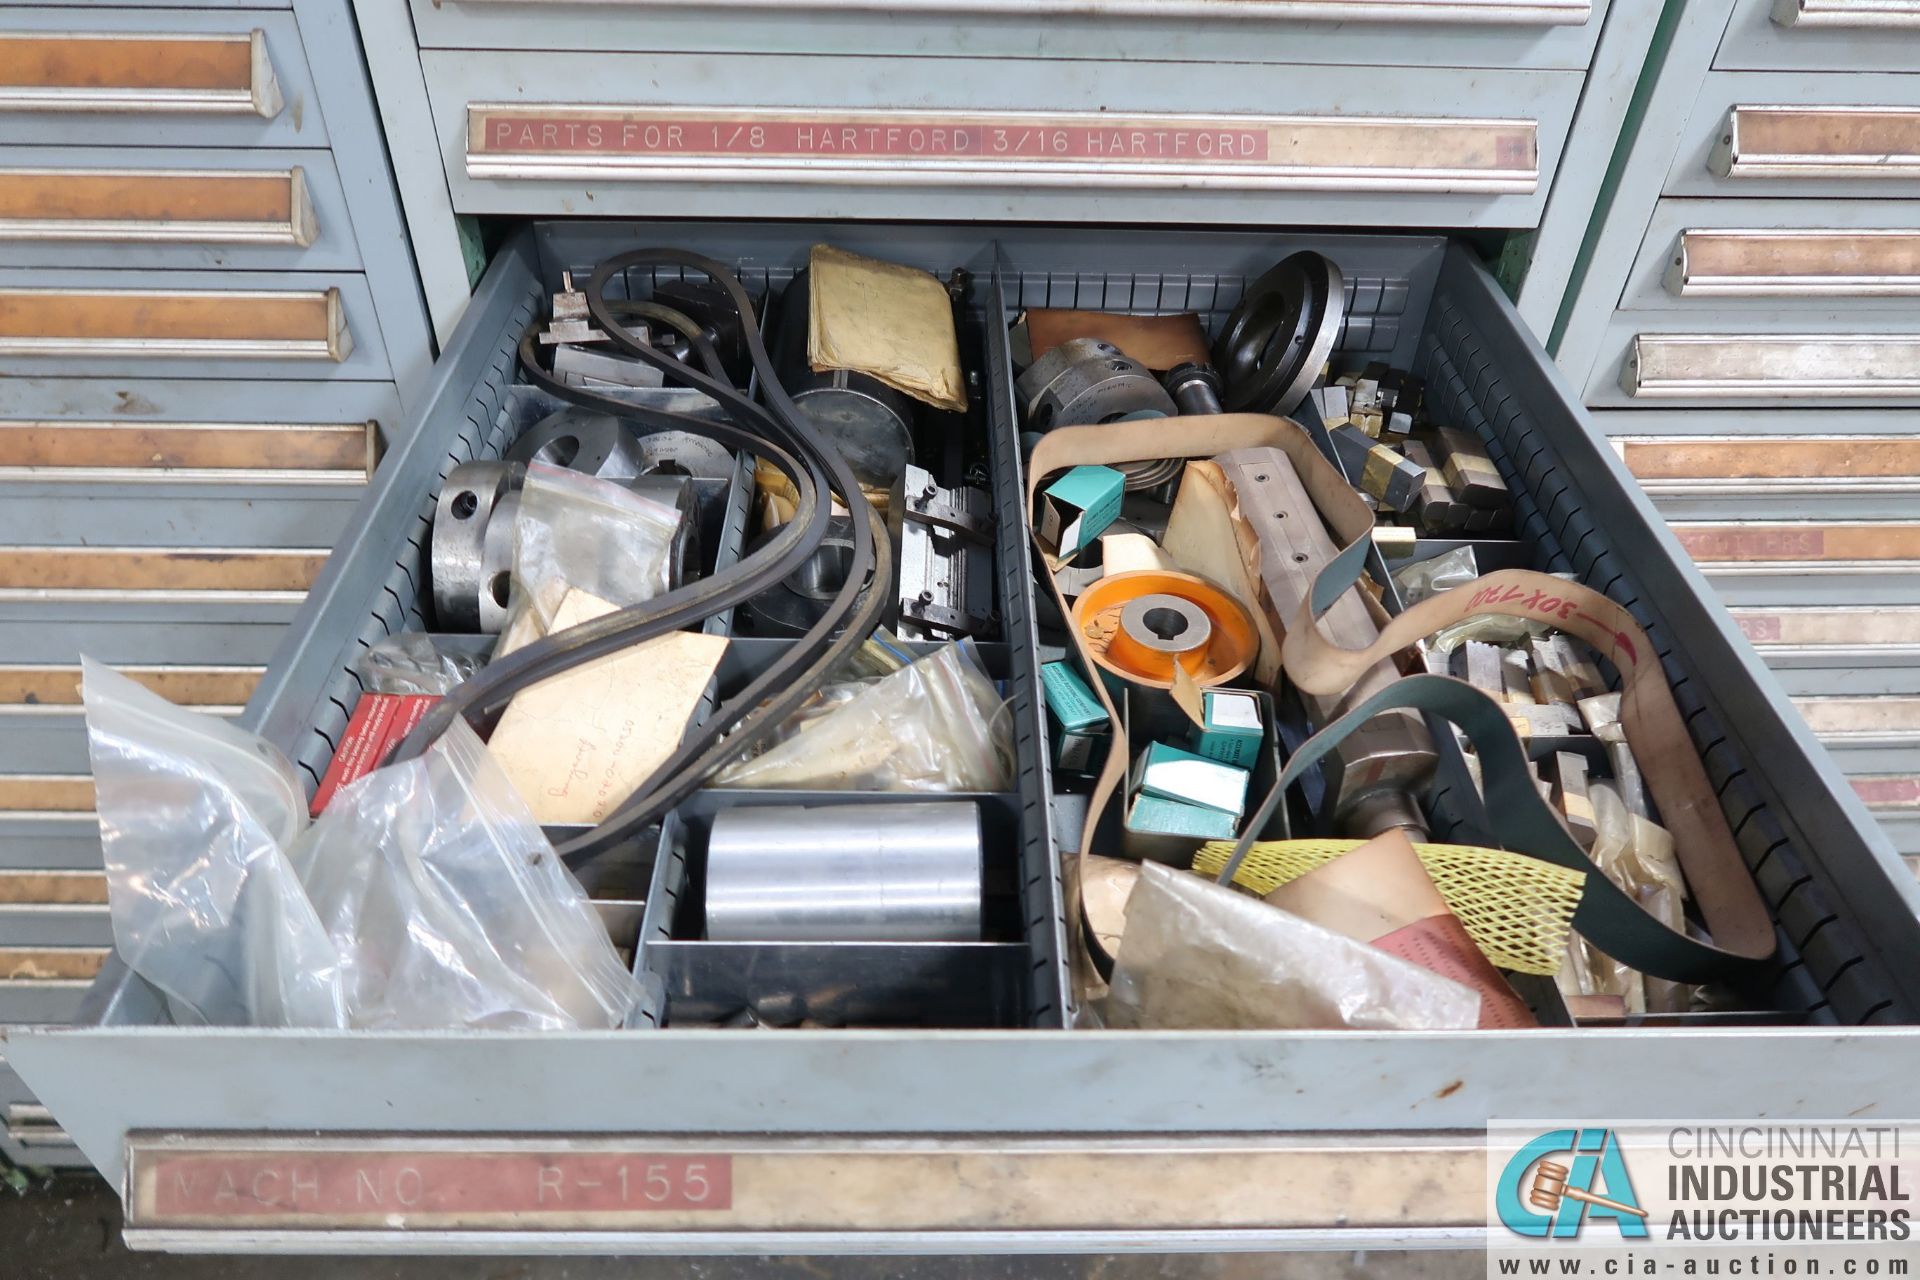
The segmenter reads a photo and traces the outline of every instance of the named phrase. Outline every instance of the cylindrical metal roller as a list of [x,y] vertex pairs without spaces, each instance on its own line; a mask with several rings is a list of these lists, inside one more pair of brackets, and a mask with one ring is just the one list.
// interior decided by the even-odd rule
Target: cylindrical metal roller
[[509,462],[538,463],[570,469],[608,480],[625,480],[645,473],[647,460],[631,429],[616,416],[570,407],[556,411],[527,429],[505,453]]
[[715,815],[708,840],[705,897],[708,939],[716,941],[886,942],[979,941],[982,927],[982,836],[978,806],[964,800],[812,806],[737,807]]
[[[492,627],[483,626],[483,613],[492,588],[491,577],[511,569],[512,506],[517,505],[518,469],[503,462],[490,460],[461,464],[448,475],[438,499],[430,549],[432,593],[438,625],[445,630],[464,632],[497,630],[497,619]],[[499,530],[505,530],[505,561],[500,561]],[[501,519],[494,518],[503,506],[509,507]],[[497,612],[504,614],[504,598]],[[498,584],[505,591],[505,578]]]

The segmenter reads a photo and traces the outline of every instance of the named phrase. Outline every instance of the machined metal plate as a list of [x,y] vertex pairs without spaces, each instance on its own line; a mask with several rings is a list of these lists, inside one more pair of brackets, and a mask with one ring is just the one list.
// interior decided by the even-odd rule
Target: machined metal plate
[[0,168],[0,237],[25,240],[237,243],[307,247],[319,232],[303,169],[296,166],[280,171],[250,170]]
[[1791,436],[1637,436],[1611,436],[1611,443],[1645,491],[1654,496],[1785,495],[1841,495],[1859,493],[1904,493],[1920,491],[1920,437],[1848,434]]
[[339,289],[299,291],[20,288],[0,288],[0,355],[97,358],[107,356],[346,360],[353,346]]
[[1732,398],[1756,396],[1802,399],[1911,397],[1920,394],[1920,334],[1739,334],[1643,333],[1632,336],[1621,372],[1621,388],[1632,398]]
[[898,1138],[479,1137],[382,1136],[357,1138],[135,1134],[127,1140],[127,1227],[135,1231],[357,1232],[397,1244],[411,1233],[512,1231],[540,1235],[779,1233],[858,1230],[866,1241],[891,1233],[1044,1233],[1413,1228],[1441,1234],[1485,1227],[1485,1151],[1483,1142],[1371,1135],[1164,1139]]
[[1728,117],[1725,130],[1710,152],[1709,168],[1716,176],[1732,178],[1804,178],[1912,179],[1920,176],[1920,108],[1861,106],[1734,105]]
[[1664,279],[1668,291],[1677,297],[1899,297],[1920,295],[1920,231],[1905,229],[1728,229],[1687,230],[1682,234]]
[[246,113],[271,118],[283,105],[262,29],[228,34],[56,32],[0,32],[0,109],[132,113]]
[[467,107],[466,173],[472,178],[680,181],[746,180],[879,185],[1006,182],[1029,186],[1200,187],[1418,192],[1532,193],[1540,180],[1538,125],[1531,120],[1313,116],[1227,116],[1022,112],[730,109],[475,102]]

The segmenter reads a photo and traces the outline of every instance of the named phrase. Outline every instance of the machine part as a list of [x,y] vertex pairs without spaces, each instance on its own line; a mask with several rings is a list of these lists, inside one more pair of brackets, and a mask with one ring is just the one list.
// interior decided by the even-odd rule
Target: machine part
[[[1020,375],[1015,384],[1029,429],[1043,432],[1059,426],[1096,425],[1178,415],[1180,408],[1152,372],[1112,344],[1092,338],[1074,338],[1049,350]],[[1179,458],[1117,465],[1126,476],[1127,491],[1153,490],[1177,477],[1183,465]]]
[[734,464],[734,455],[723,444],[688,431],[655,431],[634,437],[641,461],[639,476],[684,476],[699,480],[730,480]]
[[714,816],[707,842],[705,898],[707,939],[711,941],[892,942],[960,942],[981,940],[983,899],[983,837],[978,806],[965,801],[920,801],[903,803],[746,807],[727,809]]
[[1423,443],[1409,440],[1401,448],[1406,459],[1423,469],[1422,481],[1412,508],[1416,525],[1427,536],[1436,536],[1459,529],[1464,521],[1465,507],[1455,499],[1431,453]]
[[809,360],[808,345],[811,306],[809,273],[804,269],[797,273],[782,295],[776,359],[780,382],[798,409],[829,443],[837,448],[860,484],[871,490],[891,490],[914,460],[912,429],[915,411],[913,398],[872,377],[851,370],[814,370]]
[[639,362],[569,343],[556,346],[553,357],[553,373],[563,382],[569,385],[603,389],[624,387],[657,388],[664,386],[664,372]]
[[[1276,627],[1282,631],[1296,619],[1319,573],[1338,552],[1289,458],[1277,448],[1235,450],[1217,457],[1244,514],[1261,539],[1260,572],[1274,611]],[[1368,838],[1397,826],[1425,840],[1426,822],[1416,800],[1437,767],[1437,754],[1420,715],[1403,709],[1383,713],[1348,735],[1329,759],[1327,769],[1335,822],[1342,834]],[[1378,639],[1378,627],[1356,587],[1343,593],[1318,623],[1321,633],[1340,647],[1360,650]],[[1399,679],[1398,669],[1384,661],[1367,671],[1344,696],[1302,694],[1302,703],[1317,727],[1331,723],[1344,711]]]
[[[686,279],[663,279],[656,282],[652,296],[653,301],[683,312],[699,324],[705,337],[715,350],[734,385],[744,388],[749,382],[752,368],[743,328],[724,290],[709,281]],[[691,346],[681,336],[680,345]],[[688,357],[676,355],[682,361]]]
[[631,429],[616,416],[567,407],[549,415],[523,433],[506,451],[507,462],[525,464],[538,463],[573,470],[602,479],[625,480],[644,474],[645,459]]
[[1337,265],[1319,253],[1305,251],[1287,257],[1248,287],[1215,340],[1212,362],[1226,383],[1226,409],[1289,415],[1306,396],[1329,359],[1341,331],[1345,308],[1345,281]]
[[1565,818],[1568,828],[1583,850],[1591,852],[1597,836],[1597,825],[1588,786],[1588,763],[1586,757],[1576,752],[1560,751],[1553,755],[1554,774],[1552,802]]
[[432,595],[437,622],[442,631],[496,633],[503,621],[510,583],[513,521],[525,468],[492,460],[463,463],[448,475],[437,501],[429,554]]
[[991,498],[986,490],[968,486],[945,490],[924,468],[909,465],[906,476],[899,577],[900,617],[895,630],[905,640],[936,640],[990,633],[997,621],[994,599]]
[[1223,383],[1218,373],[1210,364],[1187,362],[1166,373],[1164,385],[1183,415],[1213,415],[1223,413],[1222,400]]
[[1253,619],[1238,600],[1198,575],[1165,571],[1141,571],[1107,576],[1090,585],[1074,604],[1071,623],[1083,633],[1094,662],[1107,672],[1147,688],[1171,689],[1176,661],[1201,687],[1226,683],[1246,669],[1257,655],[1260,640]]
[[1425,469],[1386,446],[1377,444],[1358,429],[1350,425],[1333,429],[1329,434],[1338,460],[1352,483],[1396,512],[1409,511],[1418,500],[1426,479]]
[[[847,516],[833,516],[829,521],[827,532],[809,556],[783,579],[744,602],[740,609],[753,635],[766,637],[791,638],[801,637],[823,617],[832,601],[845,585],[854,560],[853,527]],[[749,556],[772,541],[779,532],[778,528],[762,531],[746,548]]]
[[562,271],[562,289],[551,295],[550,323],[539,333],[539,342],[544,345],[551,345],[606,341],[606,334],[592,325],[585,293],[576,289],[570,271]]
[[1444,478],[1462,501],[1477,509],[1494,510],[1511,504],[1510,494],[1497,467],[1491,460],[1477,436],[1470,432],[1454,428],[1440,428],[1434,434]]

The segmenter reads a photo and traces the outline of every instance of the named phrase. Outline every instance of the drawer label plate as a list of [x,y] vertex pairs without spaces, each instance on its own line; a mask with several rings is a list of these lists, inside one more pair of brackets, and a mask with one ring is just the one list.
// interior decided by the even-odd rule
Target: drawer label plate
[[1534,121],[1379,117],[1139,115],[1025,112],[998,113],[715,109],[503,104],[469,106],[467,167],[470,177],[708,179],[832,182],[932,182],[1002,174],[1028,184],[1108,179],[1120,184],[1531,193],[1538,180],[1537,126]]
[[348,1136],[318,1138],[135,1134],[128,1139],[127,1222],[132,1230],[785,1232],[830,1229],[877,1231],[1236,1229],[1319,1226],[1457,1228],[1483,1226],[1484,1147],[1471,1139],[1430,1140],[1392,1135],[1225,1137],[1194,1135],[1156,1140],[993,1138],[488,1137]]

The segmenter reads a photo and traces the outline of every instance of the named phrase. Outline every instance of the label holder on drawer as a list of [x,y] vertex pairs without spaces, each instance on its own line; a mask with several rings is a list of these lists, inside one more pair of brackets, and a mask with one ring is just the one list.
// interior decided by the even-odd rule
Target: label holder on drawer
[[310,247],[318,235],[317,219],[302,166],[274,170],[0,168],[0,239],[173,243],[232,243]]
[[[246,33],[212,34],[178,32],[101,33],[57,32],[0,32],[0,110],[82,112],[125,114],[161,113],[253,114],[270,120],[284,104],[267,49],[264,30],[256,29]],[[168,46],[179,46],[183,56],[169,59],[161,52]]]
[[835,110],[590,106],[555,104],[469,103],[466,173],[473,178],[714,182],[718,180],[889,186],[998,183],[1010,185],[1136,188],[1152,187],[1532,194],[1539,182],[1538,122],[1530,120],[1375,117]]

